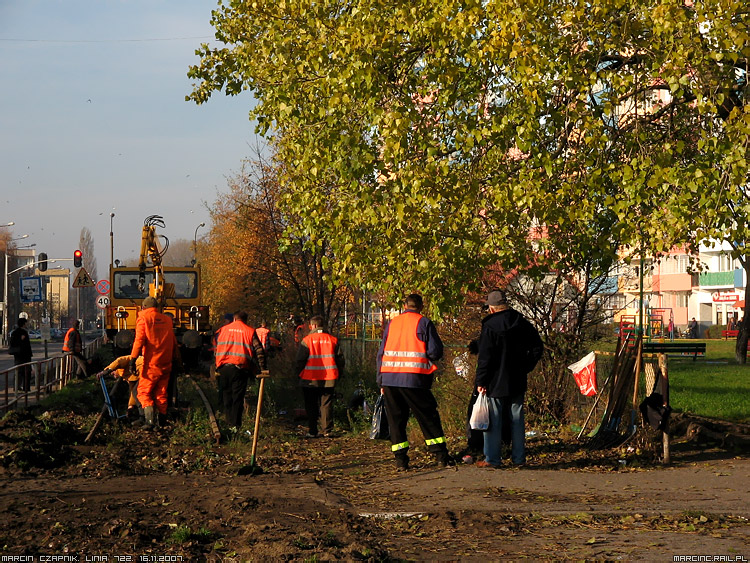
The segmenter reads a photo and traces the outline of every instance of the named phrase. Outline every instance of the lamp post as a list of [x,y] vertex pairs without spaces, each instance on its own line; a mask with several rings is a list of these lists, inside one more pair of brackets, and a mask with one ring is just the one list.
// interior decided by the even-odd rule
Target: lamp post
[[[9,266],[8,262],[9,250],[6,244],[4,256],[4,270],[5,274],[4,279],[3,306],[3,341],[7,346],[8,340],[8,286],[10,273],[14,273],[8,271]],[[29,234],[26,234],[14,239],[11,239],[7,242],[11,242],[28,238]],[[11,222],[7,225],[11,226],[15,223]],[[34,244],[29,246],[36,246]]]
[[113,219],[115,215],[112,211],[110,214],[110,268],[114,267],[113,266],[114,260],[114,249],[113,228]]
[[205,227],[205,222],[201,222],[196,228],[194,234],[194,254],[193,264],[194,266],[197,261],[197,232],[199,228]]

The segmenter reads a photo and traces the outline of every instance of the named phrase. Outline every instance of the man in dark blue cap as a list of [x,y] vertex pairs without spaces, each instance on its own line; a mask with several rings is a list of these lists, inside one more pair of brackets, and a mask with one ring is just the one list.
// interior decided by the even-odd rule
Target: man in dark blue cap
[[478,467],[501,467],[501,458],[503,407],[509,403],[511,418],[511,434],[512,438],[511,457],[513,464],[519,466],[525,463],[525,441],[524,400],[527,387],[527,376],[542,356],[543,346],[539,333],[523,315],[509,306],[505,291],[494,290],[489,293],[486,303],[490,313],[482,321],[482,328],[478,344],[478,353],[475,385],[478,393],[485,394],[489,400],[490,423],[484,437],[484,448],[485,460],[476,463]]

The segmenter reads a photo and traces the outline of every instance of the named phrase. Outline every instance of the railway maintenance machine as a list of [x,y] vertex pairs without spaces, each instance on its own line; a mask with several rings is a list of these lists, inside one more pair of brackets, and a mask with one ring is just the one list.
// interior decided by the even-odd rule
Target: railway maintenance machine
[[201,273],[196,264],[183,267],[169,267],[161,265],[170,243],[165,236],[156,234],[156,227],[165,228],[162,216],[152,215],[145,219],[142,231],[139,265],[135,267],[110,267],[110,302],[105,312],[105,326],[108,336],[113,339],[117,348],[129,353],[134,340],[136,322],[144,298],[150,295],[156,299],[162,312],[172,316],[177,338],[182,348],[184,361],[198,360],[202,353],[210,349],[211,330],[208,307],[202,303]]

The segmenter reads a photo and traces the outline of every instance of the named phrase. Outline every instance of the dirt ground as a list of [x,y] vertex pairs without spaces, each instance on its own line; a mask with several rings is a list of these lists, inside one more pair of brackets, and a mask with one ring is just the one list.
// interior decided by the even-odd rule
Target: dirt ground
[[[418,447],[412,451],[412,470],[396,472],[387,443],[369,440],[363,433],[349,433],[337,438],[303,439],[293,421],[272,421],[262,433],[256,462],[263,474],[248,474],[250,437],[243,435],[219,446],[193,437],[200,426],[189,412],[165,429],[150,433],[127,426],[106,425],[91,445],[82,445],[93,415],[32,411],[9,414],[0,421],[0,504],[4,521],[0,529],[0,555],[3,561],[20,560],[140,561],[353,560],[493,560],[542,559],[672,561],[675,555],[721,555],[733,560],[750,560],[750,454],[709,444],[677,440],[673,447],[673,464],[666,468],[650,461],[636,442],[622,449],[590,452],[568,436],[540,432],[528,445],[530,463],[524,468],[483,469],[464,464],[439,470]],[[463,445],[457,442],[450,447],[456,453]]]

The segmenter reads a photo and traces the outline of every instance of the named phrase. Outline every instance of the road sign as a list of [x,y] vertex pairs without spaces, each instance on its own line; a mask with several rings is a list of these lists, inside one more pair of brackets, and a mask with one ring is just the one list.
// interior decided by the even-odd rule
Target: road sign
[[81,268],[78,272],[75,279],[73,283],[73,288],[94,287],[94,282],[88,273],[85,268]]
[[21,278],[20,281],[20,288],[21,300],[23,303],[42,302],[42,288],[41,277],[36,276]]
[[110,301],[109,297],[104,295],[101,295],[97,297],[96,302],[97,307],[103,310],[109,305]]
[[96,285],[96,289],[99,294],[104,295],[108,294],[110,290],[110,284],[108,280],[104,279],[97,281]]

